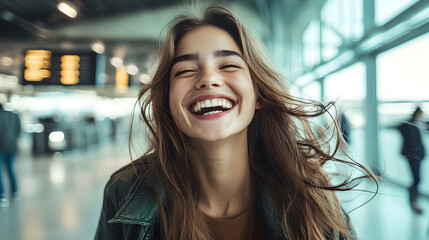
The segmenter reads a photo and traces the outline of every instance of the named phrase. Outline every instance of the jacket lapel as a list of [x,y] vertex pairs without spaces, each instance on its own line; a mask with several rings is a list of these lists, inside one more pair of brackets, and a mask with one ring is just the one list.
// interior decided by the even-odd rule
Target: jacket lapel
[[[158,215],[158,207],[155,199],[149,191],[143,189],[141,185],[140,181],[136,180],[133,184],[130,190],[129,194],[124,203],[115,215],[116,216],[107,222],[112,223],[118,223],[133,224],[137,224],[145,226],[153,226],[156,224]],[[144,179],[145,182],[150,184],[150,185],[156,192],[162,202],[164,199],[164,194],[159,183],[159,181],[154,175],[148,174]]]

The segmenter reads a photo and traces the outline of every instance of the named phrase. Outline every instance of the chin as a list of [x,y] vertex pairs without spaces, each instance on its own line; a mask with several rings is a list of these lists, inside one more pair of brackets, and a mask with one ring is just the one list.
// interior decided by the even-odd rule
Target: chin
[[219,130],[221,129],[212,129],[208,130],[196,132],[192,134],[187,136],[197,141],[208,142],[212,143],[217,142],[219,142],[227,140],[232,140],[236,141],[244,137],[246,140],[247,138],[246,129],[238,132],[225,129]]
[[215,133],[209,133],[207,132],[203,134],[199,134],[196,136],[195,136],[190,137],[196,140],[207,142],[213,142],[220,141],[224,140],[228,138],[228,135],[226,134],[220,134],[219,132]]

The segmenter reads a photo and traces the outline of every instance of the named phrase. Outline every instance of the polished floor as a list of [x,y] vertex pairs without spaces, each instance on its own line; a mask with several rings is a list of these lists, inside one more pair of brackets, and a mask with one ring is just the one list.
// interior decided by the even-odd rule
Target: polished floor
[[[50,155],[42,157],[33,157],[25,151],[18,156],[16,167],[22,197],[19,202],[12,202],[9,207],[0,208],[0,240],[7,240],[76,240],[93,239],[101,207],[103,188],[110,174],[116,169],[130,161],[128,149],[124,143],[106,143],[100,146],[91,148],[85,151],[77,151]],[[407,202],[408,194],[406,190],[394,184],[382,181],[379,194],[369,203],[364,204],[373,194],[359,191],[339,194],[345,209],[350,212],[351,219],[359,238],[363,240],[418,240],[429,239],[429,199],[424,197],[419,198],[425,213],[419,216],[412,213]],[[363,183],[359,188],[373,190],[374,186]],[[408,174],[408,169],[403,169],[404,174]]]
[[0,240],[61,240],[93,239],[101,207],[103,190],[104,186],[112,172],[129,161],[128,150],[121,145],[105,144],[104,146],[92,148],[86,151],[66,153],[34,158],[25,155],[17,159],[16,170],[19,180],[20,191],[22,196],[20,202],[13,202],[6,208],[0,208]]

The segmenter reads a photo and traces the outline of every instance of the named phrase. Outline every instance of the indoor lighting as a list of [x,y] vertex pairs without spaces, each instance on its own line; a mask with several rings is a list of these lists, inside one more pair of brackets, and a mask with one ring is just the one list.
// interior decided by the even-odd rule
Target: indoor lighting
[[104,53],[105,49],[104,45],[103,44],[99,42],[94,42],[96,43],[93,43],[91,47],[93,51],[99,54],[100,54]]
[[0,63],[5,66],[8,67],[10,67],[13,63],[14,62],[13,59],[7,56],[2,56],[0,59]]
[[50,133],[48,137],[50,142],[60,142],[64,141],[65,137],[64,133],[61,131],[54,131]]
[[144,73],[140,75],[140,82],[144,84],[146,84],[150,82],[151,80],[151,76],[148,74]]
[[138,69],[137,66],[136,66],[132,64],[131,64],[126,67],[126,71],[131,75],[136,75],[138,73]]
[[67,3],[63,2],[60,2],[57,6],[58,10],[65,14],[66,15],[71,18],[76,18],[77,16],[77,11]]
[[112,57],[110,61],[110,62],[113,66],[118,67],[122,66],[123,62],[122,59],[121,59],[118,57]]

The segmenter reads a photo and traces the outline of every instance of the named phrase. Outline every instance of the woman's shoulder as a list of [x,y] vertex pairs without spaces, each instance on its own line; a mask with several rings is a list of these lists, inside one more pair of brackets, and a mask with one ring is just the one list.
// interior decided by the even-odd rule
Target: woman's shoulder
[[151,154],[142,157],[129,163],[117,170],[111,175],[106,187],[109,191],[122,192],[125,194],[129,192],[129,190],[138,185],[144,181],[148,181],[146,180],[153,178],[151,177],[148,178],[148,175],[152,175],[151,167],[151,163],[154,157],[153,154]]
[[[156,221],[156,212],[157,206],[156,201],[150,193],[142,186],[149,182],[151,186],[158,184],[151,176],[154,171],[152,171],[151,162],[149,158],[154,156],[145,156],[122,167],[113,173],[110,178],[105,187],[102,211],[97,239],[119,239],[122,235],[122,228],[126,230],[134,231],[135,227],[141,225],[146,226],[142,229],[150,229],[147,226],[154,225]],[[113,223],[127,224],[128,227],[124,228],[120,225]],[[114,235],[119,234],[119,236]]]

